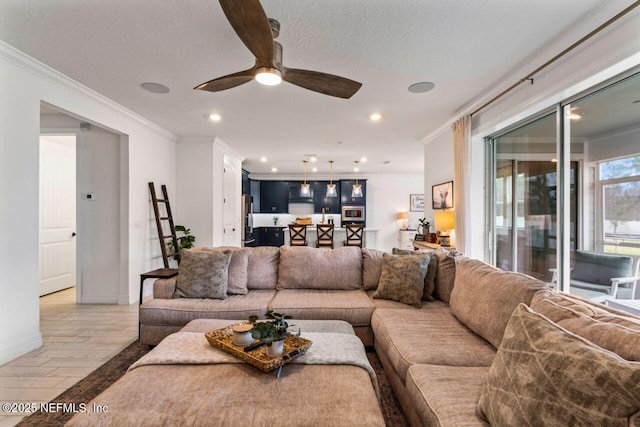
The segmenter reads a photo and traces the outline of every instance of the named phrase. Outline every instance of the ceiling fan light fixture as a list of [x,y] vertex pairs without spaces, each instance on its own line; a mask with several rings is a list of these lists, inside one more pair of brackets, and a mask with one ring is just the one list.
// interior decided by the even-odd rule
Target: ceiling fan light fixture
[[282,74],[278,69],[270,67],[261,67],[256,70],[255,78],[261,85],[272,86],[279,85],[282,81]]

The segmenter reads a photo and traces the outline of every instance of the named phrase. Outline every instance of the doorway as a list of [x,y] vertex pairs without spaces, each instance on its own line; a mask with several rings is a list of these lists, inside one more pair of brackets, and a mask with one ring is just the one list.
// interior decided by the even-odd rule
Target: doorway
[[45,295],[76,286],[77,275],[76,238],[76,134],[56,134],[46,135],[42,134],[40,138],[39,215],[39,296]]

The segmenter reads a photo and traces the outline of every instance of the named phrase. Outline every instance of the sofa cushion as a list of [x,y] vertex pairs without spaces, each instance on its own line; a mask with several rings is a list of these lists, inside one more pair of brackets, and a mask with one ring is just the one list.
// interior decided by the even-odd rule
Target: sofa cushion
[[248,292],[247,286],[248,278],[248,264],[249,250],[250,249],[226,246],[213,248],[201,247],[196,247],[192,250],[204,250],[221,252],[230,251],[232,255],[228,272],[228,286],[227,293],[230,295],[242,295]]
[[249,249],[248,267],[247,271],[248,277],[247,287],[249,290],[256,289],[276,289],[278,277],[279,251],[278,247],[255,247]]
[[362,288],[362,255],[360,247],[345,247],[334,249],[322,248],[281,246],[280,251],[280,261],[278,273],[277,289],[292,289],[353,290]]
[[491,366],[496,350],[487,342],[475,334],[456,319],[446,303],[439,301],[425,302],[421,309],[376,309],[370,321],[376,341],[376,348],[384,352],[398,375],[404,382],[409,366],[417,363],[453,366]]
[[629,417],[640,410],[640,363],[627,361],[566,330],[521,303],[514,312],[505,331],[504,338],[493,365],[489,371],[478,405],[479,413],[493,425],[542,425],[547,426],[590,425],[597,426],[612,425],[627,426]]
[[341,320],[346,321],[355,326],[370,326],[371,317],[375,307],[363,290],[346,291],[342,290],[280,290],[275,296],[269,305],[271,310],[293,316],[294,319]]
[[181,254],[180,276],[177,281],[176,288],[176,296],[180,298],[202,298],[225,299],[227,296],[228,280],[228,271],[231,258],[231,252],[227,251],[219,252],[184,249]]
[[362,258],[363,284],[364,290],[374,290],[377,288],[381,272],[382,272],[383,251],[376,250],[374,249],[362,248]]
[[275,290],[254,290],[245,295],[239,295],[229,296],[226,300],[203,299],[154,299],[143,303],[140,307],[140,323],[151,325],[170,325],[183,326],[193,319],[210,318],[241,320],[247,320],[250,315],[257,315],[262,318],[265,314],[269,303],[275,294]]
[[429,263],[427,273],[425,276],[422,299],[428,301],[433,301],[434,299],[433,294],[435,290],[435,284],[438,266],[438,257],[434,251],[427,252],[419,251],[402,250],[394,247],[391,252],[396,255],[421,255],[427,253],[429,256]]
[[503,271],[477,260],[469,259],[460,259],[457,264],[455,276],[455,282],[450,301],[452,312],[459,320],[476,333],[488,341],[495,347],[499,347],[505,328],[514,309],[520,303],[529,304],[535,293],[546,288],[544,283],[529,276],[517,273]]
[[406,388],[413,407],[424,425],[429,425],[445,427],[473,426],[484,426],[488,425],[476,416],[476,408],[489,367],[471,367],[449,366],[417,364],[409,368],[406,380]]
[[373,294],[373,298],[388,299],[419,307],[421,306],[421,300],[424,288],[424,281],[427,271],[429,259],[429,255],[425,254],[418,256],[404,256],[383,254],[383,267],[377,290]]
[[544,291],[536,294],[532,300],[531,305],[532,310],[544,316],[571,332],[581,336],[598,346],[614,352],[627,360],[640,361],[640,318],[627,315],[620,315],[609,311],[605,305],[601,308],[591,305],[588,301],[582,302],[565,294],[557,292]]

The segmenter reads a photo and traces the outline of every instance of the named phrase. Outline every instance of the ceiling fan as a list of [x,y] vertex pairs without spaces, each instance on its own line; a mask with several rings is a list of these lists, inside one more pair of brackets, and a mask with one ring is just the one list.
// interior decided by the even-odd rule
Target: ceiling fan
[[237,34],[256,59],[255,66],[249,69],[214,79],[199,85],[194,89],[215,92],[232,88],[243,84],[255,79],[260,83],[267,85],[278,85],[282,80],[307,89],[331,96],[348,99],[358,91],[362,84],[346,78],[320,72],[285,67],[282,63],[282,45],[274,40],[279,35],[280,23],[274,19],[269,19],[258,0],[220,0],[221,6],[227,18]]

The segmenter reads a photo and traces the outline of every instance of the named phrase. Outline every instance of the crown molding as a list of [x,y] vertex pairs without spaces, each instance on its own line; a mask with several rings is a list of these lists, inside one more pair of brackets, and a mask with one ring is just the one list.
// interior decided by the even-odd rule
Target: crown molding
[[65,90],[100,104],[135,121],[168,138],[176,140],[177,136],[155,123],[154,123],[97,92],[79,83],[65,75],[8,44],[0,39],[0,58],[20,68],[25,70],[42,79],[58,86]]

